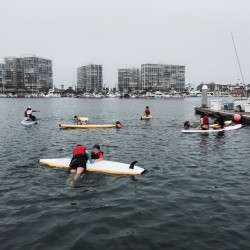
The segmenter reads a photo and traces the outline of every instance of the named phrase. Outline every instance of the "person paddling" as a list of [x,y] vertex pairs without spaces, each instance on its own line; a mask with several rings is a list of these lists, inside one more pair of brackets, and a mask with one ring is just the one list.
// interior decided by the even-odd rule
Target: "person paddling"
[[39,110],[31,110],[33,109],[29,106],[28,106],[24,113],[24,120],[27,120],[36,121],[36,117],[32,115],[32,112],[39,112]]

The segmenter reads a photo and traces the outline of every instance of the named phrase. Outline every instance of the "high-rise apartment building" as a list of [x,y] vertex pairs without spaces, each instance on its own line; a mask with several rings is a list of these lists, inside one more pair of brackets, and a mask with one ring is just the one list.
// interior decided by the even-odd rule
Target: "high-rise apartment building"
[[5,71],[5,65],[0,63],[0,87],[2,87],[4,83]]
[[141,77],[140,88],[143,90],[157,89],[165,91],[169,89],[174,89],[179,91],[185,89],[185,66],[176,65],[154,64],[142,64],[141,67]]
[[127,68],[123,69],[118,69],[118,89],[121,91],[130,91],[137,90],[139,86],[140,75],[139,70],[138,68]]
[[91,65],[82,66],[78,68],[77,69],[77,88],[79,91],[86,92],[91,92],[89,91],[96,92],[101,92],[103,87],[103,80],[102,65],[98,65],[90,64]]
[[38,57],[34,55],[24,55],[19,57],[6,57],[5,59],[4,80],[4,84],[8,87],[22,87],[43,88],[50,88],[53,86],[53,82],[52,61],[48,59]]

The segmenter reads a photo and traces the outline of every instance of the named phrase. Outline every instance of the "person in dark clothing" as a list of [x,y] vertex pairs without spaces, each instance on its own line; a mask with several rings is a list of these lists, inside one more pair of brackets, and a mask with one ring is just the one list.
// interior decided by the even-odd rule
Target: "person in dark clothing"
[[184,124],[184,129],[189,129],[191,126],[189,121],[185,121]]
[[215,113],[215,114],[217,117],[216,122],[217,120],[217,122],[214,127],[214,129],[223,129],[224,128],[224,124],[225,120],[223,116],[218,112]]

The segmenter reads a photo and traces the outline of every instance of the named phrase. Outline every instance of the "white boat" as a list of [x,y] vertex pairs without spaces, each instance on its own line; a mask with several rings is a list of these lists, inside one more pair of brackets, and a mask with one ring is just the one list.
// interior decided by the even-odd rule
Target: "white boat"
[[145,97],[148,98],[155,98],[155,95],[154,94],[150,92],[146,92]]
[[214,96],[214,92],[207,92],[207,96],[209,97]]
[[117,98],[117,95],[116,95],[112,93],[107,93],[106,97],[111,98]]
[[165,94],[160,91],[156,91],[154,95],[156,99],[157,98],[160,98],[165,97]]
[[44,96],[47,98],[60,98],[61,96],[61,94],[60,94],[54,90],[54,87],[53,89],[49,89],[49,92]]
[[181,93],[177,92],[176,92],[172,94],[172,97],[175,98],[183,98],[183,95]]
[[91,97],[90,93],[83,93],[82,96],[82,98],[90,98]]
[[91,96],[91,98],[102,98],[104,96],[102,94],[98,93],[93,93]]
[[164,97],[167,98],[171,98],[171,95],[168,93],[164,93]]
[[189,96],[192,97],[201,97],[202,96],[202,92],[198,91],[191,91]]

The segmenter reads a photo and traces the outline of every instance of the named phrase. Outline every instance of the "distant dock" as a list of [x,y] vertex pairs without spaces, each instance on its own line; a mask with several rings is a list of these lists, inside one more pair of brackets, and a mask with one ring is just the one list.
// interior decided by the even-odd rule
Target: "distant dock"
[[241,121],[239,121],[243,124],[247,124],[250,125],[250,112],[241,112],[233,110],[216,110],[209,108],[195,107],[195,113],[198,114],[203,114],[205,113],[210,116],[215,116],[215,113],[219,112],[222,116],[227,118],[228,119],[234,120],[234,115],[237,114],[241,115]]

